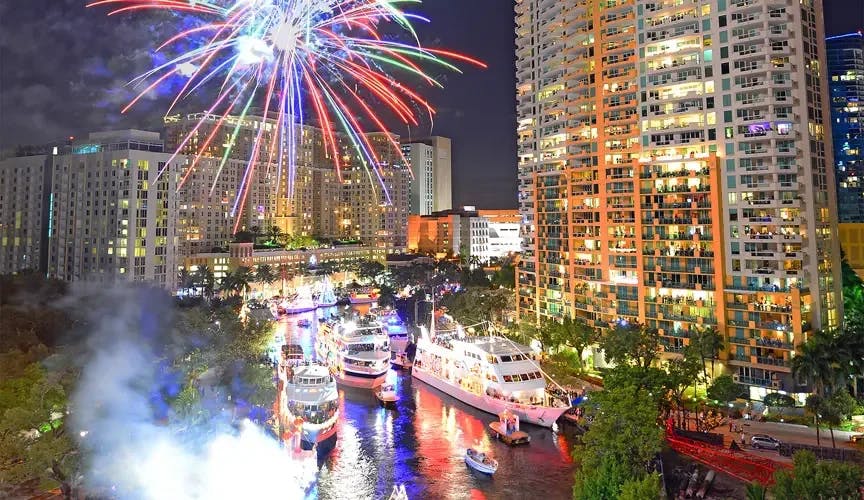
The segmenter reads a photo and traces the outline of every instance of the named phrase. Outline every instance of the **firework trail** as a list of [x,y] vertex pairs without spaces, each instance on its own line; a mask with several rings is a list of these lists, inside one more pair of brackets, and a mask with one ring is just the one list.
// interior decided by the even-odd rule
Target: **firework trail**
[[[431,64],[459,71],[450,61],[461,61],[485,67],[483,63],[459,53],[422,47],[410,22],[426,19],[402,10],[404,4],[419,4],[420,0],[102,0],[90,2],[88,7],[109,5],[111,15],[142,10],[162,10],[195,17],[199,22],[164,41],[157,50],[172,49],[201,39],[191,47],[134,79],[131,83],[149,82],[122,112],[172,77],[187,79],[167,110],[166,115],[183,99],[207,83],[217,89],[211,107],[179,144],[177,155],[210,116],[219,115],[216,125],[197,150],[203,152],[217,135],[231,137],[219,163],[211,195],[242,125],[248,119],[253,102],[264,102],[263,111],[232,210],[236,232],[258,162],[277,163],[279,175],[286,166],[290,197],[295,169],[294,161],[297,144],[295,125],[300,124],[306,107],[322,128],[325,150],[330,153],[338,173],[342,165],[336,129],[343,131],[360,162],[383,186],[381,165],[359,119],[365,116],[378,130],[387,131],[382,119],[366,101],[373,99],[407,125],[419,125],[415,110],[421,109],[431,117],[435,110],[409,85],[398,81],[392,73],[402,73],[431,86],[441,86],[421,65]],[[412,44],[391,41],[381,29],[385,26],[394,26],[414,39]],[[196,156],[177,186],[181,189],[200,158]],[[273,130],[267,142],[264,129]],[[240,119],[226,121],[233,112]]]

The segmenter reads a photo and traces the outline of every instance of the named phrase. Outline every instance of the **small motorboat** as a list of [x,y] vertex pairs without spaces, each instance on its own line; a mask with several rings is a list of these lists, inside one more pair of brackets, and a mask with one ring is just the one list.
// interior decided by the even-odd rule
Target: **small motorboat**
[[309,328],[311,325],[311,321],[305,318],[304,318],[297,321],[297,326],[301,328]]
[[376,397],[382,406],[387,407],[395,407],[396,402],[398,401],[398,397],[395,391],[395,387],[391,384],[386,384],[382,386],[375,393]]
[[478,451],[472,448],[467,448],[465,456],[465,461],[468,466],[480,472],[488,474],[494,474],[498,467],[498,462],[484,453]]

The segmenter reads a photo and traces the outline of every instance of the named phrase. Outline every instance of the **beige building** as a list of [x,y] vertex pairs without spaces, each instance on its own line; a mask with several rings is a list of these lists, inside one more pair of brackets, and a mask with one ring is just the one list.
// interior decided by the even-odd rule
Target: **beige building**
[[451,139],[437,135],[426,138],[404,142],[402,151],[413,173],[413,178],[411,184],[411,198],[410,209],[412,214],[429,215],[433,212],[443,211],[452,209],[452,156]]
[[0,161],[0,274],[17,273],[25,270],[45,272],[47,248],[44,236],[48,222],[44,208],[49,199],[51,155],[35,155],[10,158]]
[[86,141],[74,144],[71,153],[53,156],[52,181],[48,209],[48,276],[66,280],[111,281],[117,279],[154,282],[168,289],[174,288],[177,265],[176,215],[177,211],[176,180],[187,158],[179,156],[168,164],[171,154],[163,152],[163,145],[158,133],[135,130],[91,133]]
[[588,0],[566,8],[540,0],[519,0],[516,4],[517,44],[517,108],[520,210],[522,217],[523,254],[518,273],[518,308],[522,318],[575,316],[604,329],[620,318],[634,319],[659,329],[668,355],[681,351],[696,330],[717,327],[728,340],[724,361],[738,382],[747,385],[756,398],[774,389],[797,393],[803,388],[789,375],[793,350],[816,329],[838,326],[841,316],[835,192],[831,163],[821,1],[721,0],[686,2],[667,0]]
[[[365,244],[389,247],[405,247],[410,172],[404,166],[398,147],[398,136],[375,133],[366,134],[366,138],[380,164],[380,177],[360,159],[353,145],[341,134],[335,134],[340,152],[340,171],[336,170],[332,154],[326,149],[322,129],[307,125],[295,125],[293,148],[283,143],[281,167],[278,161],[278,147],[274,147],[274,158],[263,151],[251,179],[252,185],[242,211],[235,210],[236,200],[254,143],[261,126],[261,118],[252,116],[242,121],[234,117],[226,118],[220,136],[207,142],[222,117],[212,115],[193,114],[183,117],[177,116],[166,119],[167,146],[190,155],[200,154],[201,158],[180,191],[181,207],[180,237],[183,255],[189,255],[224,246],[231,240],[237,216],[242,217],[238,229],[248,230],[257,226],[264,234],[274,225],[286,234],[335,238],[353,238]],[[260,141],[264,144],[272,144],[275,121],[265,122]],[[234,145],[220,171],[220,165],[234,127],[238,127]],[[295,168],[292,176],[288,168],[291,150]]]
[[183,262],[184,267],[193,272],[201,266],[207,266],[213,273],[217,281],[241,266],[256,270],[259,265],[269,265],[276,273],[284,271],[289,274],[293,274],[304,269],[330,262],[343,269],[349,269],[354,265],[364,261],[374,261],[386,263],[388,249],[355,245],[338,246],[331,248],[319,248],[304,250],[255,250],[251,243],[230,243],[227,252],[207,252],[187,256]]

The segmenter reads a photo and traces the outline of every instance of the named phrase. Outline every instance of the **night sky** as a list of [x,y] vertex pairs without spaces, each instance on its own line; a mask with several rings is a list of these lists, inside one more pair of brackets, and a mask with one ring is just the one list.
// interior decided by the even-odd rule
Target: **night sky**
[[[150,67],[150,51],[175,28],[177,21],[169,16],[140,15],[105,17],[105,9],[84,9],[85,0],[12,0],[0,2],[0,147],[49,142],[95,130],[130,127],[158,130],[165,107],[171,102],[162,95],[143,100],[127,117],[118,112],[132,94],[124,83]],[[465,67],[465,74],[440,73],[446,89],[423,92],[438,110],[431,133],[453,138],[453,169],[454,205],[472,204],[482,208],[512,208],[516,206],[513,13],[511,0],[426,0],[419,10],[431,19],[432,24],[418,27],[424,44],[465,52],[488,63],[488,71]],[[864,0],[825,0],[826,33],[835,35],[864,28]],[[410,133],[420,136],[430,133],[430,123]]]

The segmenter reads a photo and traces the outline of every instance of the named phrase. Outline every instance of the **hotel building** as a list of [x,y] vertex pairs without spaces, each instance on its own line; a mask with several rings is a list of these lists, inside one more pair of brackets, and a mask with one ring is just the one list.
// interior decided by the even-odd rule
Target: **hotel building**
[[860,32],[831,37],[826,40],[828,62],[827,69],[829,76],[830,100],[835,172],[837,185],[838,215],[841,223],[864,223],[864,151],[864,33]]
[[186,160],[185,156],[178,156],[168,163],[173,155],[163,152],[163,144],[158,133],[135,130],[91,133],[86,141],[73,144],[71,151],[51,157],[52,181],[47,207],[47,273],[49,277],[67,280],[111,281],[116,279],[151,282],[173,290],[177,266],[175,227],[175,214],[177,209],[176,180]]
[[10,158],[0,161],[0,274],[16,273],[26,270],[46,273],[47,246],[45,238],[46,213],[43,207],[47,204],[50,193],[51,155],[41,154]]
[[831,147],[827,130],[828,108],[822,12],[820,1],[748,0],[583,0],[567,6],[548,0],[522,0],[516,2],[519,199],[524,253],[517,273],[519,315],[526,319],[577,317],[603,329],[620,320],[637,320],[659,330],[668,356],[681,351],[698,329],[717,328],[728,341],[722,360],[738,382],[750,386],[755,397],[773,389],[799,393],[803,388],[790,376],[789,362],[796,346],[816,329],[836,327],[840,321],[839,260]]

